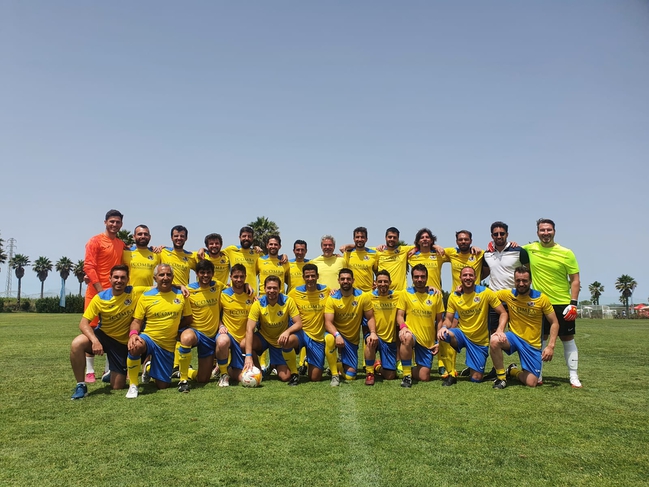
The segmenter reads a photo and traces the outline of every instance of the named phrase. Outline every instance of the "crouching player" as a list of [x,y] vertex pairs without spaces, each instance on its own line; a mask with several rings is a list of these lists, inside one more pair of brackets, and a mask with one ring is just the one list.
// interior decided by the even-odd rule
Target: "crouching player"
[[[244,265],[238,263],[233,265],[230,271],[230,286],[221,293],[220,302],[222,316],[216,340],[216,354],[217,364],[220,372],[219,387],[226,387],[230,385],[230,378],[236,381],[240,381],[244,363],[241,342],[245,339],[247,327],[248,316],[254,300],[254,295],[249,295],[246,291],[246,269]],[[230,355],[230,366],[228,370],[228,359]]]
[[[193,318],[191,327],[185,329],[180,332],[179,363],[180,381],[178,385],[179,392],[189,392],[188,378],[194,379],[201,383],[206,383],[210,380],[216,346],[216,337],[220,320],[220,296],[225,284],[213,280],[214,274],[214,264],[207,260],[201,260],[196,265],[196,272],[198,281],[188,285],[189,297]],[[198,371],[189,370],[192,355],[191,351],[194,346],[198,348]]]
[[[460,270],[461,291],[452,293],[449,297],[444,322],[439,325],[437,334],[438,340],[448,342],[458,353],[465,347],[467,364],[470,369],[470,382],[481,382],[483,377],[489,349],[489,338],[488,319],[490,307],[499,315],[499,324],[503,330],[507,323],[508,316],[502,304],[494,292],[487,287],[475,285],[476,274],[472,267],[466,266]],[[449,376],[443,381],[442,386],[451,386],[457,382],[454,362],[445,363]],[[460,320],[457,328],[453,328],[456,314]]]
[[[501,322],[496,332],[490,338],[490,352],[497,375],[493,388],[498,389],[504,389],[507,385],[507,380],[511,377],[530,387],[535,387],[541,374],[542,362],[552,360],[556,341],[559,330],[559,324],[552,305],[546,295],[531,288],[531,278],[530,271],[524,266],[520,266],[514,271],[515,289],[498,291],[497,295],[509,308],[509,332],[504,332],[505,325]],[[512,364],[505,370],[503,360],[503,350],[509,355],[518,351],[521,364],[520,369],[516,364]],[[544,315],[551,325],[548,345],[541,351],[542,342],[543,320]]]
[[[158,287],[145,292],[138,301],[130,328],[128,346],[127,367],[128,371],[129,387],[126,398],[136,398],[138,394],[138,373],[142,356],[151,355],[151,363],[149,374],[155,380],[156,386],[160,389],[168,388],[171,383],[175,346],[179,328],[189,326],[192,322],[192,313],[189,299],[185,298],[179,289],[172,287],[174,275],[172,267],[168,264],[159,264],[154,270],[154,279]],[[142,325],[146,319],[146,331],[141,333]]]
[[296,333],[300,343],[300,348],[305,348],[308,367],[308,375],[311,381],[321,381],[324,366],[325,350],[324,308],[329,295],[329,288],[323,284],[318,284],[318,268],[315,264],[305,263],[302,269],[302,277],[305,284],[296,287],[288,293],[295,302],[303,322],[303,328]]
[[[87,396],[87,387],[84,381],[84,372],[86,361],[86,353],[97,355],[107,354],[110,373],[110,383],[113,389],[121,389],[125,387],[126,378],[127,345],[129,337],[129,328],[139,295],[147,288],[135,288],[128,286],[129,274],[129,267],[120,264],[112,267],[110,271],[110,288],[97,294],[92,298],[83,314],[79,327],[82,333],[72,341],[70,353],[70,361],[77,383],[76,387],[71,399],[81,399]],[[98,326],[93,329],[89,324],[98,317]]]
[[[242,345],[245,350],[244,371],[253,367],[252,351],[259,355],[269,349],[270,365],[275,366],[279,378],[290,386],[297,386],[299,382],[296,359],[295,348],[299,346],[299,340],[295,333],[302,328],[302,324],[298,309],[292,298],[280,293],[280,280],[278,276],[270,275],[264,280],[265,295],[255,302],[252,306],[248,317],[246,335]],[[259,328],[257,332],[253,331],[259,323]],[[292,320],[292,325],[288,320]]]

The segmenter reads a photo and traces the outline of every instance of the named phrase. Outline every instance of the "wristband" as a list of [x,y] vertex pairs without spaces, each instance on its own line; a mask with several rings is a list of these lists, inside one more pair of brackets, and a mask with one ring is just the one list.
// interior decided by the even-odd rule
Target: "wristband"
[[139,335],[139,332],[136,330],[131,330],[129,333],[129,337],[135,335]]
[[339,335],[340,337],[340,332],[336,332],[334,335],[334,336],[336,339]]
[[408,328],[407,325],[407,323],[403,322],[405,323],[401,324],[399,328],[401,329],[399,330],[403,330],[404,328]]
[[250,353],[245,353],[244,356],[247,357],[252,357],[252,354]]
[[577,300],[571,300],[570,302],[570,306],[571,305],[577,306],[578,302]]

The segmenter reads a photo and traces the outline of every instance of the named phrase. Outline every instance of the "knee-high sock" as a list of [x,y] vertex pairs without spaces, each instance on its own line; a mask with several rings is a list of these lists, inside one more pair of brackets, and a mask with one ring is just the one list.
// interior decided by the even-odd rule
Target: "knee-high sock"
[[269,362],[269,353],[267,349],[263,354],[259,356],[259,360],[261,368],[266,368],[270,365]]
[[563,341],[564,353],[565,358],[567,366],[568,366],[569,372],[571,378],[578,378],[578,350],[575,342],[573,338],[572,340],[567,341]]
[[457,352],[450,344],[446,342],[440,341],[439,348],[440,360],[442,360],[447,373],[450,375],[457,375],[456,370],[456,362]]
[[173,367],[175,368],[179,367],[179,349],[181,345],[180,342],[176,342],[176,344],[174,352],[174,360]]
[[94,373],[94,356],[86,356],[86,373]]
[[134,358],[129,354],[127,357],[127,374],[130,385],[138,385],[138,376],[141,363],[140,357]]
[[296,360],[296,355],[295,350],[292,349],[288,350],[282,350],[282,355],[286,362],[291,374],[298,374],[298,370]]
[[306,357],[306,347],[302,347],[300,350],[299,359],[299,364],[300,366],[304,366],[305,365]]
[[325,354],[332,376],[340,374],[337,363],[337,349],[335,345],[335,340],[334,336],[330,334],[325,334]]
[[191,348],[182,346],[176,348],[179,356],[178,363],[179,363],[180,381],[186,381],[189,379],[188,375],[189,367],[191,360],[192,355]]

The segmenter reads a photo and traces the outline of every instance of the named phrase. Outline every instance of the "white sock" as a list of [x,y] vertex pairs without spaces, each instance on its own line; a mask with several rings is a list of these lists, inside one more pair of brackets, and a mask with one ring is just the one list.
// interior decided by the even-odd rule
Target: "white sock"
[[109,364],[108,360],[106,360],[105,365],[104,374],[102,375],[106,375],[105,374],[109,373]]
[[86,357],[86,373],[94,373],[94,356],[92,357]]
[[570,378],[578,378],[578,350],[574,339],[568,341],[563,341],[564,353],[565,360],[569,370]]

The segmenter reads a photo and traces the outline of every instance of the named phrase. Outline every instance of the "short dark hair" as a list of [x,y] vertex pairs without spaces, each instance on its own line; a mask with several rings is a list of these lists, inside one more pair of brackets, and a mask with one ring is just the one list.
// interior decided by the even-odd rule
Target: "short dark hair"
[[387,276],[390,281],[391,279],[390,273],[387,270],[383,269],[381,270],[379,270],[376,274],[376,276],[377,280],[379,276],[384,275],[382,276]]
[[386,230],[385,235],[386,237],[388,234],[389,233],[396,233],[398,237],[400,234],[399,230],[395,227],[390,227]]
[[307,242],[303,240],[299,239],[297,239],[294,243],[293,248],[294,250],[296,245],[304,245],[306,250],[307,246]]
[[319,273],[317,265],[311,263],[307,263],[303,266],[302,271],[302,275],[304,275],[306,271],[311,271],[315,270],[317,277],[319,274]]
[[421,238],[424,233],[428,233],[434,245],[437,240],[437,237],[433,234],[431,230],[427,228],[421,228],[416,234],[414,242],[416,247],[419,248],[419,242]]
[[248,274],[247,273],[246,268],[243,264],[239,263],[237,263],[232,266],[230,270],[230,275],[231,275],[236,271],[243,272],[244,275]]
[[105,221],[107,220],[111,217],[119,217],[121,221],[122,219],[123,221],[123,214],[119,211],[115,209],[112,209],[108,211],[105,216]]
[[248,226],[244,226],[240,229],[239,233],[239,237],[244,233],[249,233],[253,235],[254,237],[254,230],[252,227]]
[[188,237],[188,231],[186,227],[182,225],[177,225],[173,227],[172,228],[170,234],[172,237],[175,230],[176,231],[179,233],[183,232],[185,232],[185,237]]
[[463,233],[468,235],[471,240],[472,238],[472,234],[470,231],[466,230],[459,230],[461,231],[457,231],[455,235],[456,239],[458,238],[459,234],[461,234]]
[[352,270],[348,268],[343,268],[339,271],[338,275],[339,279],[342,274],[350,274],[354,279],[354,275]]
[[264,287],[270,282],[277,282],[281,287],[281,281],[279,277],[275,275],[270,275],[266,277],[264,281]]
[[531,280],[531,273],[530,269],[526,266],[525,265],[521,265],[517,267],[516,267],[514,271],[514,274],[518,273],[519,274],[529,274]]
[[205,246],[207,246],[209,241],[214,240],[218,240],[221,244],[222,245],[223,244],[223,240],[221,235],[217,233],[211,233],[206,236],[204,240]]
[[110,271],[110,276],[112,276],[113,275],[115,271],[122,271],[126,272],[127,277],[129,276],[130,272],[130,270],[128,266],[123,264],[118,264],[114,266],[113,266]]
[[414,272],[417,271],[421,271],[425,272],[426,276],[428,276],[428,270],[425,265],[421,264],[417,264],[412,268],[411,272],[411,276],[414,277]]
[[555,225],[554,221],[550,219],[541,218],[539,219],[538,219],[536,223],[537,227],[537,231],[540,225],[541,224],[551,224],[554,231],[555,227]]
[[460,276],[464,270],[467,269],[471,269],[473,272],[474,276],[477,276],[476,270],[472,267],[467,265],[467,266],[462,267],[460,270]]
[[214,266],[212,262],[208,260],[204,259],[197,262],[195,270],[195,271],[197,275],[199,271],[210,271],[214,274]]
[[134,229],[134,234],[136,229],[137,231],[137,228],[143,228],[149,231],[150,231],[149,227],[147,225],[143,224],[141,224],[137,225]]
[[366,227],[358,226],[360,227],[356,227],[353,231],[353,235],[354,237],[356,233],[362,233],[367,238],[368,233]]
[[266,244],[271,240],[277,240],[278,244],[281,246],[281,239],[279,235],[277,234],[271,234],[273,235],[269,235],[266,239]]
[[497,221],[493,223],[492,223],[490,228],[490,232],[493,233],[494,229],[497,228],[503,228],[507,234],[508,232],[508,225],[505,223],[501,221]]

